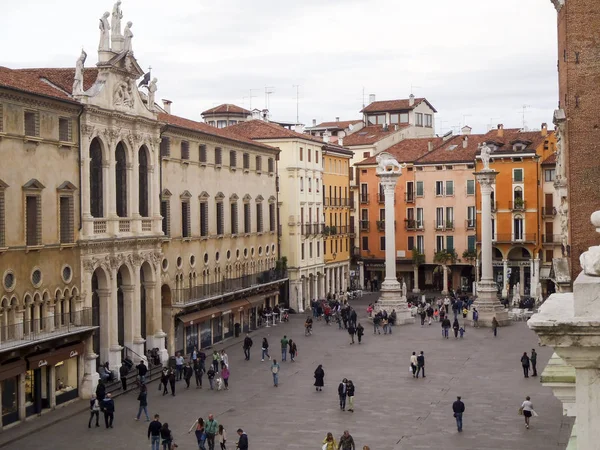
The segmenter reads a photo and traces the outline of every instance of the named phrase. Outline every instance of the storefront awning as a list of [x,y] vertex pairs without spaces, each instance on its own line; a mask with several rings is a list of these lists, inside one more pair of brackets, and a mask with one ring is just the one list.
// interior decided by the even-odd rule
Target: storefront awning
[[184,324],[186,326],[192,325],[194,322],[198,322],[206,318],[212,318],[221,315],[221,310],[215,307],[211,307],[200,311],[198,311],[181,316],[179,318]]
[[247,299],[241,299],[234,301],[225,303],[217,306],[217,310],[218,309],[224,314],[231,312],[236,312],[242,309],[250,304]]
[[84,343],[79,343],[70,346],[33,356],[27,358],[30,370],[36,369],[42,367],[55,365],[59,362],[82,355],[84,351]]
[[26,360],[20,360],[18,361],[2,365],[0,365],[0,382],[5,380],[16,376],[26,371]]
[[267,297],[263,295],[261,295],[257,296],[249,297],[247,300],[250,304],[255,306],[261,304],[259,305],[263,305]]

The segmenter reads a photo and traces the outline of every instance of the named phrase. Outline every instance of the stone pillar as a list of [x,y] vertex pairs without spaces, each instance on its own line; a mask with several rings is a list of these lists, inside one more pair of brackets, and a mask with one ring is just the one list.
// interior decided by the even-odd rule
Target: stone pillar
[[110,364],[111,370],[116,370],[121,364],[121,353],[122,347],[118,341],[118,303],[117,294],[118,290],[117,281],[117,271],[112,269],[110,282],[111,284],[110,294],[107,299],[108,305],[108,330],[108,339],[109,345],[108,360]]
[[95,392],[99,377],[96,365],[96,360],[98,356],[94,351],[93,346],[93,337],[89,336],[85,342],[85,350],[83,358],[83,363],[84,367],[83,372],[83,378],[79,389],[80,391],[80,397],[87,399],[91,398],[91,395]]
[[376,171],[385,195],[385,233],[386,239],[385,262],[385,278],[381,286],[381,294],[376,305],[377,309],[381,309],[386,310],[389,314],[394,308],[396,311],[398,324],[403,324],[415,322],[408,309],[406,299],[403,298],[402,293],[401,286],[397,279],[396,272],[395,214],[395,190],[398,180],[401,175],[401,168],[399,164],[391,154],[383,152],[378,155],[378,166]]
[[320,286],[320,293],[322,297],[322,298],[326,298],[325,285],[325,281],[324,274],[320,274],[319,280]]
[[508,261],[507,259],[503,259],[503,278],[502,293],[502,297],[507,299],[508,295]]
[[49,400],[50,405],[50,409],[55,409],[56,405],[56,365],[50,365],[48,372],[48,391],[47,395]]
[[121,290],[123,293],[123,304],[124,326],[124,340],[123,345],[135,351],[133,347],[134,336],[137,332],[139,321],[139,314],[136,319],[135,306],[133,305],[137,302],[134,300],[135,286],[133,285],[121,285]]
[[525,266],[521,265],[520,267],[519,265],[520,277],[519,290],[519,294],[521,297],[524,296],[525,282]]
[[303,281],[301,277],[297,284],[297,310],[300,314],[304,312],[303,303],[303,294],[304,296],[303,287]]
[[93,225],[91,213],[90,198],[90,164],[89,151],[90,143],[87,138],[82,138],[81,147],[82,145],[82,158],[80,164],[80,168],[82,175],[82,184],[80,187],[79,193],[82,197],[82,211],[81,211],[83,220],[82,227],[82,235],[89,236],[93,234]]
[[[104,218],[116,217],[116,202],[112,195],[115,194],[115,186],[114,186],[116,178],[114,161],[105,160],[102,164],[103,182],[103,214]],[[110,146],[108,157],[114,160],[113,153],[115,149]],[[111,232],[108,228],[106,232]],[[118,225],[117,230],[118,232]]]
[[446,265],[442,265],[443,279],[443,288],[441,294],[444,295],[448,295],[448,272],[449,270],[447,266]]
[[531,265],[531,283],[530,296],[537,299],[538,295],[540,294],[538,291],[538,286],[540,279],[540,275],[539,270],[540,260],[537,254],[536,257],[532,260]]
[[364,268],[364,263],[361,261],[360,261],[356,264],[358,264],[359,284],[359,289],[363,290],[364,288],[365,290]]
[[19,374],[18,397],[18,415],[20,421],[25,421],[26,417],[26,380],[25,373]]
[[412,290],[413,293],[420,293],[419,284],[418,285],[419,279],[419,266],[417,265],[413,265],[414,277],[414,286]]
[[318,278],[316,273],[315,276],[313,278],[313,284],[314,294],[315,298],[321,298],[319,297],[318,282]]
[[498,172],[489,169],[485,169],[475,174],[476,178],[480,185],[481,191],[481,259],[482,263],[481,268],[481,279],[477,286],[477,298],[475,302],[475,306],[479,312],[479,324],[485,326],[491,326],[494,316],[500,325],[506,325],[510,323],[508,319],[508,314],[498,300],[497,295],[497,287],[493,277],[492,252],[492,226],[491,199],[492,187],[495,183]]

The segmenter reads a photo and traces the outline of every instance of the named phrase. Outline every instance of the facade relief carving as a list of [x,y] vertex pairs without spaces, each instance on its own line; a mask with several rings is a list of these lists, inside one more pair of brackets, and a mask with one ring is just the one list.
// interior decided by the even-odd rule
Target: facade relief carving
[[133,94],[131,83],[125,81],[121,81],[117,83],[115,88],[113,98],[113,102],[115,106],[122,106],[124,107],[133,108],[134,103]]

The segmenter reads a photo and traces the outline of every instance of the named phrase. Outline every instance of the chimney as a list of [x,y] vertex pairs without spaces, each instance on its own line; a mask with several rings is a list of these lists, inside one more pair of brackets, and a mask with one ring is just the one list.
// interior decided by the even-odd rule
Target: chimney
[[414,106],[415,100],[415,98],[413,94],[411,93],[409,97],[409,106]]
[[471,134],[472,128],[470,126],[466,125],[461,128],[461,134],[466,136]]
[[433,145],[432,141],[428,141],[428,151],[432,151],[433,147]]
[[316,125],[316,119],[312,119],[312,126],[315,127],[316,127],[317,123]]
[[339,122],[340,121],[338,116],[337,118],[336,116],[336,122]]
[[325,143],[329,143],[330,141],[330,135],[329,131],[327,131],[323,133],[323,142]]
[[261,114],[260,110],[256,109],[252,111],[252,119],[255,120],[260,120],[261,116]]
[[541,134],[544,138],[545,137],[548,135],[547,123],[542,123],[541,126]]
[[343,147],[343,137],[338,137],[338,145]]
[[375,102],[376,100],[376,95],[374,94],[369,94],[369,104]]
[[171,107],[172,101],[171,101],[167,99],[162,99],[163,107],[163,109],[167,112],[165,113],[171,114]]
[[498,124],[497,129],[497,137],[503,137],[503,124]]
[[465,148],[466,149],[468,145],[468,135],[465,135],[463,138],[463,148]]
[[295,126],[294,124],[294,131],[298,133],[303,134],[304,132],[304,125],[300,124],[296,124]]

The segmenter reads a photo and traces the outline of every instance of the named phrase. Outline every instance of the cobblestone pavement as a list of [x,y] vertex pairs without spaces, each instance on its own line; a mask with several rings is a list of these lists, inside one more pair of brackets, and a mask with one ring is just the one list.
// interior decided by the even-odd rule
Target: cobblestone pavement
[[[218,421],[224,424],[229,434],[228,448],[233,449],[237,440],[236,428],[243,427],[247,432],[252,450],[319,449],[326,432],[331,431],[338,438],[345,428],[352,433],[359,449],[368,444],[372,450],[403,449],[520,450],[565,449],[570,429],[570,420],[562,417],[560,402],[534,378],[524,379],[520,365],[521,354],[534,348],[538,349],[540,373],[551,354],[551,349],[537,346],[537,337],[521,322],[500,330],[496,339],[488,329],[467,329],[464,340],[442,339],[439,324],[422,327],[418,324],[396,327],[392,336],[374,335],[364,313],[369,296],[365,296],[356,306],[367,332],[362,344],[350,345],[349,334],[317,321],[313,336],[303,337],[303,316],[294,316],[290,323],[255,332],[251,362],[244,361],[241,345],[228,349],[232,374],[229,391],[215,392],[205,389],[184,390],[184,382],[178,382],[176,397],[159,395],[156,383],[149,386],[149,411],[170,424],[180,450],[197,448],[194,435],[186,432],[196,417],[214,413]],[[23,450],[45,448],[105,450],[150,448],[146,437],[147,423],[133,421],[137,409],[136,394],[128,394],[117,398],[114,429],[87,428],[88,413],[82,413],[47,427],[5,447]],[[260,361],[260,336],[268,334],[272,357],[280,359],[279,341],[284,334],[297,340],[299,352],[296,363],[282,362],[279,388],[273,387],[269,363]],[[352,379],[356,387],[355,413],[341,412],[338,405],[337,385],[343,377]],[[426,379],[414,379],[408,373],[410,353],[422,350],[426,357]],[[532,419],[532,427],[527,431],[517,410],[526,395],[530,395],[540,417]],[[457,433],[450,405],[461,394],[466,405],[463,434]],[[322,363],[326,374],[324,391],[318,393],[313,386],[313,372]]]

